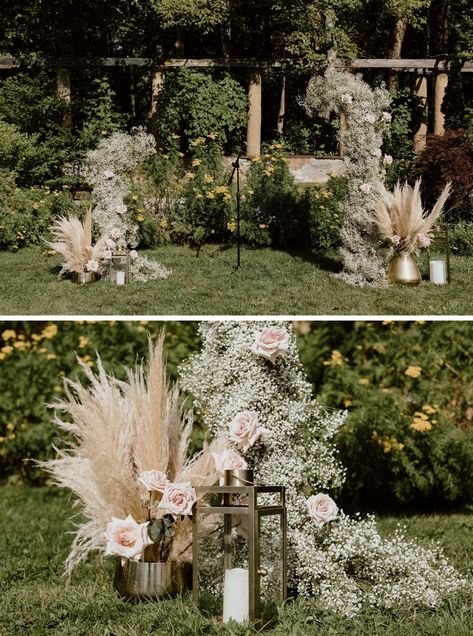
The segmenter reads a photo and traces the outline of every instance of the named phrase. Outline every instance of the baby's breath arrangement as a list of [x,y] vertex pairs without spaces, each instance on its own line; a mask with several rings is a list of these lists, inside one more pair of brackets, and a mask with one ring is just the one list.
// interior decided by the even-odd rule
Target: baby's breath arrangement
[[[138,232],[139,226],[136,218],[129,214],[125,199],[131,193],[132,185],[130,177],[131,171],[146,159],[155,153],[155,138],[138,127],[130,133],[116,132],[101,141],[96,149],[88,152],[84,167],[84,176],[93,187],[93,198],[94,204],[93,219],[102,235],[108,236],[115,245],[122,249],[128,247],[135,248],[138,243]],[[143,282],[147,280],[167,277],[170,272],[158,262],[136,255],[133,259],[130,271],[133,278]]]
[[[374,518],[347,517],[326,494],[314,496],[317,492],[330,490],[342,484],[345,477],[343,467],[339,464],[332,440],[345,418],[345,412],[325,410],[312,395],[311,387],[303,371],[291,323],[268,321],[202,323],[200,328],[203,344],[202,351],[181,368],[183,386],[192,393],[206,425],[213,436],[229,435],[232,446],[254,470],[257,482],[286,485],[288,513],[289,573],[291,586],[304,596],[320,596],[326,607],[348,616],[354,616],[363,605],[390,607],[406,602],[435,607],[447,596],[468,584],[448,563],[436,547],[424,548],[405,538],[401,530],[387,539],[380,536]],[[311,514],[316,498],[325,499],[324,507]]]
[[309,113],[320,113],[328,118],[333,111],[343,116],[345,123],[345,129],[343,135],[345,174],[347,178],[348,190],[344,205],[344,220],[341,232],[342,251],[344,270],[341,275],[343,279],[352,284],[363,285],[370,284],[380,286],[387,285],[384,260],[378,248],[377,228],[374,219],[375,204],[370,194],[381,187],[385,172],[384,167],[392,161],[391,157],[382,155],[383,135],[391,120],[391,116],[389,112],[390,98],[388,91],[381,87],[373,89],[358,75],[330,68],[324,76],[315,76],[309,83],[304,103]]

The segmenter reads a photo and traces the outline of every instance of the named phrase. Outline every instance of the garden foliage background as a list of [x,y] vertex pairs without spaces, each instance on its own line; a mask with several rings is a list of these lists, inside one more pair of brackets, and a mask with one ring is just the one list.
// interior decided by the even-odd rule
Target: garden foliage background
[[[348,410],[348,417],[336,439],[341,461],[347,468],[347,478],[342,491],[334,494],[346,510],[449,510],[473,505],[473,368],[471,364],[473,333],[472,322],[429,322],[413,321],[296,323],[302,362],[320,400],[326,406]],[[163,325],[159,322],[122,322],[66,321],[62,322],[7,322],[0,325],[0,481],[42,484],[47,478],[26,459],[53,457],[52,444],[65,444],[58,437],[46,405],[63,394],[63,378],[83,376],[78,359],[94,369],[98,351],[106,369],[124,378],[124,368],[147,356],[147,333],[154,339]],[[176,380],[179,364],[200,347],[196,322],[165,322],[169,377]],[[194,450],[201,446],[205,433],[197,424],[192,445]]]
[[[422,57],[447,55],[451,61],[448,90],[444,107],[448,132],[444,137],[431,137],[428,150],[416,156],[411,141],[420,123],[421,111],[412,73],[397,79],[370,71],[363,75],[371,85],[387,79],[392,97],[392,126],[382,151],[395,159],[386,172],[388,183],[423,176],[426,201],[430,205],[448,180],[453,180],[454,188],[445,219],[452,224],[453,249],[459,254],[473,255],[473,117],[471,80],[459,71],[462,61],[472,57],[473,37],[469,0],[408,0],[381,2],[370,0],[313,0],[306,3],[206,0],[175,3],[164,0],[68,3],[31,1],[9,2],[0,15],[0,54],[25,58],[38,54],[47,60],[64,56],[145,56],[164,59],[171,57],[233,57],[264,59],[285,58],[288,70],[268,69],[263,76],[263,161],[253,165],[243,192],[243,239],[249,244],[313,250],[322,253],[339,248],[339,230],[343,222],[340,203],[346,194],[344,179],[331,179],[325,187],[297,187],[281,159],[285,154],[336,155],[338,122],[308,117],[301,103],[310,77],[324,68],[329,50],[335,43],[339,57]],[[235,230],[234,203],[219,158],[239,148],[245,140],[248,74],[243,71],[183,69],[166,73],[154,115],[150,118],[152,69],[119,67],[106,70],[90,67],[72,71],[72,99],[70,105],[57,96],[55,68],[47,61],[44,66],[3,72],[0,79],[0,249],[16,250],[24,246],[39,244],[58,215],[73,212],[82,215],[91,201],[80,168],[87,152],[117,131],[142,125],[152,130],[158,141],[158,154],[133,176],[134,190],[126,203],[130,217],[140,225],[140,248],[186,242],[197,248],[205,242],[233,242]],[[284,78],[285,112],[283,126],[278,114]],[[396,52],[395,41],[400,32],[402,44]]]

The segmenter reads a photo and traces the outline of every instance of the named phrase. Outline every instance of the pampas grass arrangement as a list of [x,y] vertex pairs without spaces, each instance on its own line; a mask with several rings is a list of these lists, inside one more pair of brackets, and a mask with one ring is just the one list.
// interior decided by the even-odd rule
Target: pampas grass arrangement
[[429,214],[424,210],[420,193],[421,182],[419,178],[413,188],[406,182],[401,186],[398,182],[393,192],[387,191],[383,184],[375,197],[376,201],[375,220],[382,235],[391,241],[395,251],[412,253],[416,248],[429,246],[432,239],[431,235],[433,228],[439,217],[450,194],[452,184],[448,183]]
[[106,237],[100,237],[96,244],[92,246],[92,211],[89,209],[83,224],[76,216],[60,217],[55,221],[52,229],[53,241],[44,241],[48,246],[63,256],[64,260],[60,274],[67,272],[74,273],[79,273],[87,271],[96,271],[106,249]]
[[[71,550],[65,564],[66,574],[70,575],[76,566],[93,550],[108,551],[111,522],[122,524],[119,532],[147,529],[147,524],[167,516],[163,501],[168,495],[146,488],[146,475],[164,475],[173,486],[195,487],[214,484],[218,478],[212,453],[221,452],[227,443],[222,437],[205,446],[202,452],[188,459],[189,440],[193,421],[191,413],[184,409],[183,400],[177,387],[168,386],[163,348],[164,334],[162,332],[155,346],[149,341],[149,361],[146,369],[141,363],[135,370],[127,370],[127,381],[120,381],[106,373],[99,357],[95,374],[85,363],[81,365],[89,383],[65,379],[66,399],[49,406],[55,410],[55,424],[73,437],[66,449],[56,449],[58,459],[37,463],[50,474],[58,486],[70,489],[77,498],[76,505],[86,520],[77,524]],[[166,549],[170,559],[180,561],[188,560],[192,540],[191,523],[188,517],[179,516],[175,522],[172,540]],[[146,535],[141,556],[132,557],[145,560],[144,551],[150,541]],[[132,515],[127,527],[122,528]]]

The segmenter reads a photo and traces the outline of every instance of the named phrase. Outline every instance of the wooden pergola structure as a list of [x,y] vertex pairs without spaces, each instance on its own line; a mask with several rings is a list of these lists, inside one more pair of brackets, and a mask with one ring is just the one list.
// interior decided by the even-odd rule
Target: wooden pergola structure
[[[232,69],[246,69],[249,73],[249,84],[248,89],[249,107],[247,129],[247,156],[259,156],[261,145],[262,104],[262,75],[264,70],[278,68],[289,72],[291,68],[291,61],[268,61],[241,59],[179,59],[159,60],[151,58],[99,58],[79,57],[57,58],[30,57],[23,59],[11,57],[0,57],[0,70],[28,68],[56,68],[58,95],[69,104],[71,100],[71,70],[91,68],[123,68],[144,67],[152,69],[151,98],[150,118],[156,115],[157,96],[163,85],[166,72],[172,69],[184,68],[203,69],[217,68]],[[442,107],[448,83],[448,76],[451,69],[451,63],[448,59],[428,58],[424,59],[357,59],[350,62],[335,59],[335,66],[351,71],[365,71],[374,70],[416,74],[416,86],[417,94],[424,104],[423,116],[419,127],[414,136],[414,148],[419,153],[426,145],[426,138],[428,130],[428,81],[430,76],[434,83],[433,118],[433,133],[439,135],[443,135],[445,122]],[[464,61],[460,69],[460,73],[473,73],[473,61]],[[64,122],[70,126],[70,117]]]

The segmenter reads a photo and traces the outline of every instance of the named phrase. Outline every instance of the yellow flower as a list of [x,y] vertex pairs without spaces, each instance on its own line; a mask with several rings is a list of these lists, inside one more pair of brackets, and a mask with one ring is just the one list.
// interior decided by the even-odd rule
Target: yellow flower
[[190,146],[195,147],[205,144],[206,141],[204,137],[198,137],[190,142]]
[[17,335],[15,330],[8,329],[2,332],[2,339],[5,341],[16,338]]
[[405,370],[405,375],[409,377],[416,378],[420,376],[422,371],[422,368],[417,366],[410,366]]
[[397,450],[402,451],[405,445],[402,443],[398,442],[396,438],[392,436],[391,437],[387,436],[381,436],[374,430],[372,437],[373,440],[383,448],[383,452],[386,454],[393,450]]
[[213,140],[217,139],[218,135],[218,133],[212,132],[207,135],[208,137],[209,138]]
[[215,198],[215,194],[211,191],[208,191],[206,194],[206,198],[209,199],[213,199]]
[[160,220],[159,224],[162,229],[166,229],[168,226],[168,220],[165,218],[164,218]]
[[268,225],[266,224],[259,224],[259,228],[262,229],[267,229],[268,227]]
[[423,420],[425,419],[414,418],[414,419],[410,425],[410,429],[411,428],[419,432],[424,432],[431,429],[432,427],[431,423],[428,421]]
[[172,133],[171,136],[172,139],[176,140],[180,139],[180,135],[176,134],[177,133]]
[[212,183],[214,181],[214,177],[211,175],[206,174],[204,177],[205,184],[206,183]]
[[136,218],[137,221],[139,222],[143,222],[144,220],[144,216],[140,214],[138,214]]
[[[330,360],[327,360],[322,363],[326,366],[343,366],[344,362],[343,360],[343,356],[341,354],[338,350],[333,350],[331,354],[331,356]],[[362,383],[368,383],[366,382],[368,381],[364,382]]]
[[256,163],[261,161],[261,157],[260,156],[256,156],[252,158],[252,162]]
[[198,200],[203,198],[203,195],[201,193],[197,193],[199,194],[196,194],[196,199],[198,199]]
[[90,340],[90,338],[86,336],[80,336],[79,341],[79,348],[83,348],[89,344]]
[[32,207],[36,210],[40,208],[40,204],[38,203],[34,203]]
[[386,320],[382,321],[383,326],[384,325],[387,325],[394,324],[394,321],[392,320]]
[[424,405],[422,408],[422,410],[426,412],[428,414],[433,414],[437,412],[437,410],[431,406],[429,405]]
[[266,153],[265,155],[264,153],[263,159],[266,160],[267,160],[271,159],[271,155]]
[[195,179],[195,173],[191,172],[186,172],[184,176],[186,177],[184,178],[191,179],[189,180]]
[[13,347],[9,345],[5,345],[7,346],[2,347],[1,351],[5,354],[7,354],[7,355],[14,351]]
[[417,320],[416,319],[415,324],[419,325],[423,325],[427,323],[426,322],[425,320]]
[[102,129],[101,134],[104,136],[108,134],[107,131],[103,130]]
[[247,192],[248,195],[253,195],[254,193],[254,191],[250,189],[248,189]]
[[428,420],[428,415],[422,412],[415,412],[414,414],[415,418],[421,419],[424,420]]
[[222,185],[215,188],[215,193],[220,194],[224,194],[228,193],[228,187],[224,185]]
[[57,359],[57,356],[54,354],[51,353],[47,355],[47,359],[49,360],[53,360]]
[[202,161],[199,159],[194,159],[192,162],[192,166],[195,167],[197,167],[201,165]]
[[30,348],[27,346],[31,344],[20,340],[19,340],[15,342],[13,346],[17,349],[20,350],[25,350],[26,348]]
[[180,152],[177,153],[179,157],[183,158],[184,157],[184,153]]
[[391,389],[389,388],[384,387],[381,389],[384,394],[388,394],[391,393]]
[[57,394],[58,393],[62,392],[62,387],[60,385],[56,385],[54,386],[54,390]]
[[0,360],[4,360],[6,358],[6,354],[2,352],[0,352]]
[[348,398],[346,398],[343,400],[343,404],[346,408],[352,405],[352,400]]
[[133,201],[137,201],[138,200],[138,196],[137,195],[133,195],[132,198]]
[[236,228],[236,223],[234,222],[231,222],[227,223],[227,228],[230,232],[234,232]]
[[359,378],[358,383],[361,385],[368,385],[369,383],[369,379],[367,378]]
[[58,326],[55,324],[51,324],[49,325],[43,329],[42,333],[42,337],[48,339],[50,339],[57,335],[58,330]]

